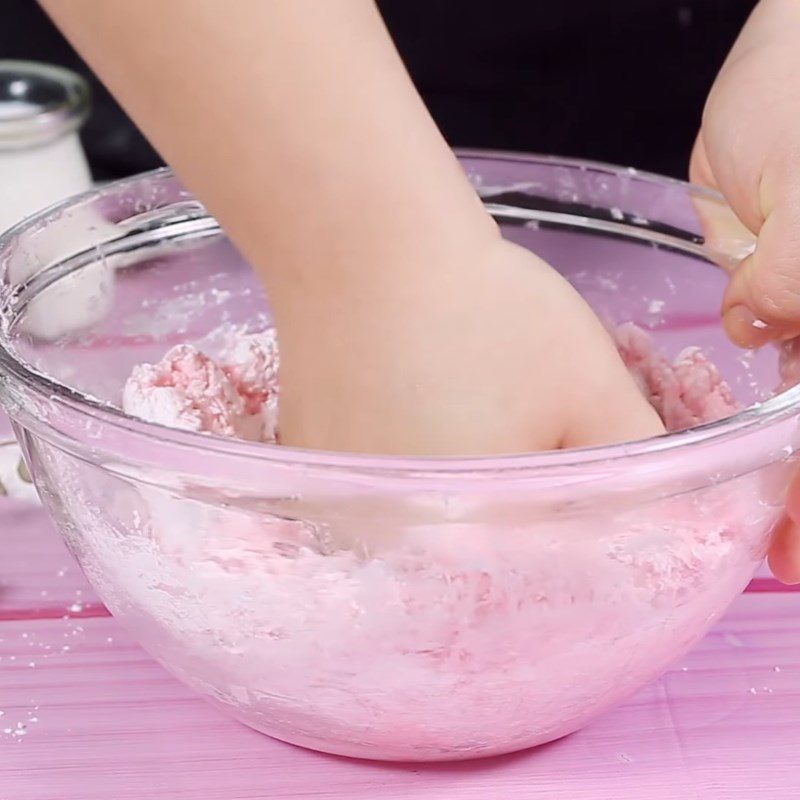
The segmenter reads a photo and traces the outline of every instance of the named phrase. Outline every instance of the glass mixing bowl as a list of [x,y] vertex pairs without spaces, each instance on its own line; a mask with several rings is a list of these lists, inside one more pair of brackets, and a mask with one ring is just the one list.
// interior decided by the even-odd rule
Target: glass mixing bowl
[[777,350],[745,355],[727,343],[717,319],[724,272],[753,246],[716,195],[678,182],[606,166],[536,157],[465,153],[462,163],[507,237],[531,248],[563,272],[606,320],[638,322],[670,356],[687,345],[700,345],[710,354],[746,409],[727,420],[644,442],[591,449],[486,458],[418,459],[309,452],[168,429],[126,417],[118,408],[123,382],[135,363],[157,359],[175,342],[200,342],[212,352],[220,326],[259,331],[271,323],[267,299],[216,223],[167,170],[143,175],[74,199],[18,227],[0,242],[2,329],[0,391],[43,501],[95,589],[117,619],[172,673],[240,721],[287,742],[342,755],[391,760],[461,759],[511,752],[566,735],[651,680],[703,635],[755,573],[781,511],[791,459],[798,445],[799,389],[774,393],[779,382]]

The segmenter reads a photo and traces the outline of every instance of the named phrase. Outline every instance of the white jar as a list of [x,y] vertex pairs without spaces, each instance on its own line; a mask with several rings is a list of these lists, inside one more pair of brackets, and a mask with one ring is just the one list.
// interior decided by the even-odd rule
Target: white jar
[[[30,62],[0,60],[0,233],[31,215],[73,195],[91,189],[92,182],[86,158],[77,132],[89,114],[89,86],[80,76],[63,68]],[[91,324],[104,315],[109,307],[113,279],[109,265],[102,261],[94,267],[66,277],[32,304],[20,329],[41,340],[53,340]],[[88,213],[85,226],[94,231],[98,244],[107,235],[115,235],[115,227],[95,212]],[[40,253],[40,262],[19,266],[11,278],[18,283],[31,277],[34,272],[46,266],[46,253]],[[72,242],[63,238],[49,243],[59,256],[74,245],[77,251],[86,241]],[[21,268],[30,269],[29,274],[18,274]]]
[[[63,68],[31,62],[0,60],[0,234],[26,217],[69,196],[90,189],[92,182],[87,161],[77,133],[90,112],[89,87],[80,76]],[[0,497],[5,495],[31,501],[36,495],[5,419],[0,419]],[[61,325],[61,315],[48,316]],[[75,308],[74,302],[67,309]]]
[[38,63],[19,61],[0,61],[0,233],[29,215],[71,195],[89,189],[92,183],[87,161],[78,136],[79,129],[88,116],[90,105],[89,87],[82,77],[66,69]]

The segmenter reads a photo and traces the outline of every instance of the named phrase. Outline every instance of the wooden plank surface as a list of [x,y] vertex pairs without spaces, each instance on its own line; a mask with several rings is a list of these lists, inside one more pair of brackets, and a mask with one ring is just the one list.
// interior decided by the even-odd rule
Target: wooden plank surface
[[314,798],[318,800],[418,798],[422,800],[653,800],[696,798],[706,800],[787,800],[800,794],[800,593],[777,592],[771,582],[739,599],[722,622],[682,663],[623,706],[576,735],[533,752],[471,764],[428,766],[367,764],[318,755],[282,745],[230,721],[177,683],[130,640],[97,602],[39,509],[5,501],[0,508],[0,613],[0,800],[191,800]]
[[42,509],[37,506],[0,497],[0,603],[0,620],[30,616],[35,618],[60,617],[66,614],[96,613],[101,607],[98,600]]

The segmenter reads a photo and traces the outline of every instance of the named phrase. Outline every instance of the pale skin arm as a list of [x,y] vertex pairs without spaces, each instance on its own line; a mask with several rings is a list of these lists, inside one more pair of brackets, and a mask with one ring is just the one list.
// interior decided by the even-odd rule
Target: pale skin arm
[[44,0],[43,4],[177,172],[214,213],[266,283],[274,308],[282,352],[281,438],[285,444],[352,451],[449,455],[514,452],[645,437],[662,431],[660,423],[638,393],[600,324],[572,289],[536,257],[501,240],[416,93],[371,0],[140,0],[115,3],[90,0]]

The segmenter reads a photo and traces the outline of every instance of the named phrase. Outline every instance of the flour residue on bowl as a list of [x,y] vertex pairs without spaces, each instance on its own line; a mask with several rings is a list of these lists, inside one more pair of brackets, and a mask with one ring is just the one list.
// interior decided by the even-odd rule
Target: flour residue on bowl
[[[234,486],[172,490],[159,485],[158,475],[82,474],[83,465],[50,453],[65,488],[62,499],[76,525],[66,533],[92,583],[114,613],[175,674],[250,725],[293,742],[342,754],[397,759],[450,759],[506,752],[565,735],[657,673],[704,631],[729,598],[744,586],[763,554],[764,532],[773,524],[776,510],[764,504],[758,475],[649,503],[594,508],[591,514],[526,505],[505,507],[499,497],[474,491],[455,496],[413,495],[383,498],[355,492],[274,500],[269,485],[260,497],[237,497]],[[124,391],[124,409],[158,422],[219,435],[270,440],[276,435],[278,353],[272,331],[237,338],[226,331],[213,338],[213,358],[198,347],[178,346],[157,363],[136,367]],[[729,391],[708,360],[693,350],[670,362],[654,350],[644,332],[626,327],[615,334],[621,352],[651,402],[678,425],[735,410]]]
[[158,485],[158,475],[122,479],[98,473],[51,450],[48,468],[59,471],[60,501],[73,522],[64,534],[96,590],[116,617],[177,676],[251,726],[294,743],[343,754],[404,760],[470,758],[531,746],[571,732],[657,674],[694,642],[752,576],[777,510],[764,504],[758,475],[693,494],[614,511],[601,506],[586,514],[535,514],[536,506],[504,509],[496,497],[464,495],[439,502],[427,496],[408,496],[377,508],[353,493],[337,500],[291,498],[296,517],[270,508],[267,485],[262,506],[203,487],[179,494]]

